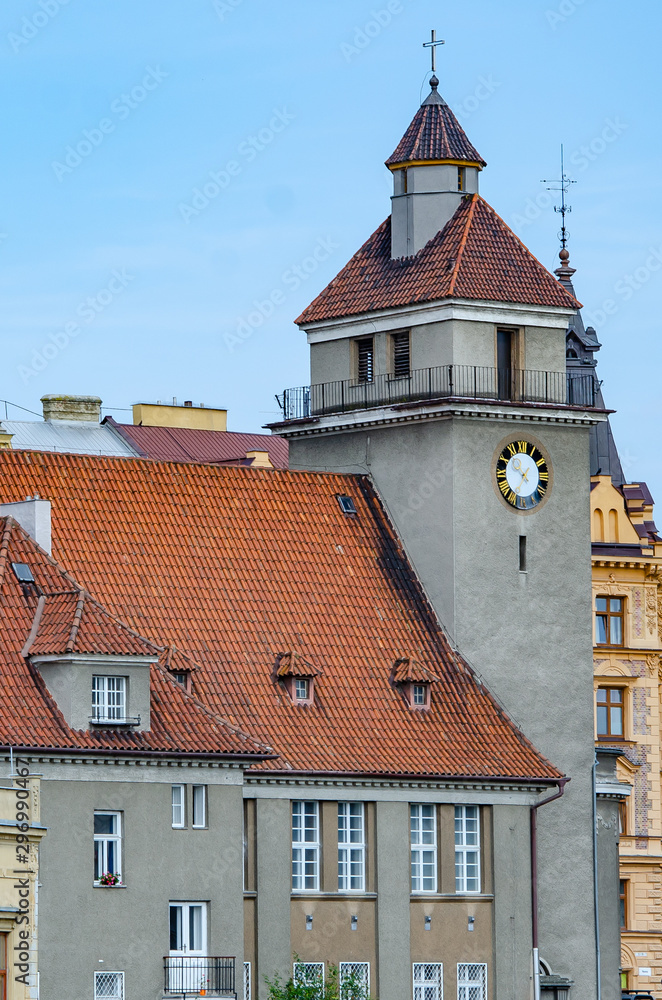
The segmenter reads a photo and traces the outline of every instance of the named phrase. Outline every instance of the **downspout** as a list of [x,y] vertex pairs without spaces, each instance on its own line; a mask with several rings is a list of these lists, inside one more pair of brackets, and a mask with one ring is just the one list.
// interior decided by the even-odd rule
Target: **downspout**
[[597,1000],[601,1000],[601,959],[600,936],[600,925],[598,895],[598,846],[597,823],[597,771],[598,761],[596,755],[592,770],[593,812],[593,840],[594,894],[595,933],[596,939],[596,976]]
[[532,903],[532,947],[534,994],[534,1000],[540,1000],[540,977],[538,931],[538,877],[537,854],[537,810],[544,805],[562,797],[566,784],[572,779],[564,777],[557,782],[558,792],[542,800],[531,806],[530,820],[531,836]]

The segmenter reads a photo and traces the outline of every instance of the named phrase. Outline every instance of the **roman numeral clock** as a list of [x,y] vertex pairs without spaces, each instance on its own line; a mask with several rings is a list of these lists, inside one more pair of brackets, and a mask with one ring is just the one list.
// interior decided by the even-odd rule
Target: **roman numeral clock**
[[545,449],[536,441],[507,439],[497,447],[493,460],[493,480],[499,497],[507,506],[523,513],[527,513],[539,508],[547,500],[552,484],[551,463]]

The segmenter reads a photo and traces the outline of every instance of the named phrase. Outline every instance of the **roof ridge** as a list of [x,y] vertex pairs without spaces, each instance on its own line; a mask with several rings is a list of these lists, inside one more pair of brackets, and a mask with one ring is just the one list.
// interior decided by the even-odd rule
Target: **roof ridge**
[[18,523],[11,515],[5,517],[5,524],[2,537],[0,544],[0,587],[2,586],[7,563],[7,559],[9,544],[11,537],[13,525]]
[[[519,237],[500,215],[480,194],[474,195],[492,216],[493,215],[506,231],[519,245],[528,256],[533,259],[546,274],[553,278],[552,274],[549,270],[523,242]],[[579,309],[583,308],[582,303],[579,302],[575,296],[564,288],[565,293],[571,298]],[[560,282],[556,282],[563,288]]]
[[449,296],[454,295],[455,285],[458,278],[464,250],[466,246],[471,228],[477,202],[479,195],[476,193],[471,196],[470,207],[468,212],[463,234],[458,251],[452,278],[449,287]]
[[65,651],[70,654],[73,651],[80,628],[85,607],[85,602],[86,598],[85,591],[81,589],[74,614],[72,625]]

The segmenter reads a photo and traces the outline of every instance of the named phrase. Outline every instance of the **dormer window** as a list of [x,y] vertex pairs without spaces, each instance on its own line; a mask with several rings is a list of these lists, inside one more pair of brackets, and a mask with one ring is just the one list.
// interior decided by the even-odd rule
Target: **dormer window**
[[92,718],[94,722],[121,722],[126,720],[126,677],[94,675],[92,681]]
[[391,683],[400,690],[408,707],[415,710],[425,711],[431,707],[431,687],[438,679],[429,669],[412,657],[403,657],[395,661],[391,674]]
[[428,700],[428,684],[412,684],[412,703],[414,707],[426,707]]
[[289,652],[278,654],[274,669],[274,680],[283,683],[294,705],[314,705],[315,695],[315,678],[321,673],[320,669],[304,660],[298,653]]
[[294,692],[296,701],[301,702],[308,702],[310,698],[310,678],[296,678],[294,682]]

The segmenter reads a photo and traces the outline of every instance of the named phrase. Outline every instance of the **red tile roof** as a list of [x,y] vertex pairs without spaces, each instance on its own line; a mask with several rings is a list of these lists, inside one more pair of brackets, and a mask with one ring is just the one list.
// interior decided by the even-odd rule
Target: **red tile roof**
[[[209,710],[278,752],[281,758],[257,766],[280,770],[515,778],[552,780],[559,775],[508,719],[447,640],[431,610],[368,480],[363,477],[153,462],[141,460],[7,451],[0,453],[0,500],[9,501],[36,494],[53,501],[53,551],[106,607],[141,635],[160,645],[175,644],[199,665],[192,678],[193,695]],[[433,687],[430,712],[409,711],[389,677],[395,660],[412,656],[440,680]],[[315,679],[315,705],[295,705],[273,671],[277,655],[290,650],[322,669]],[[18,626],[4,632],[4,661],[25,686],[25,671],[16,652],[23,644],[30,625],[22,609]],[[20,717],[31,734],[41,723],[42,709],[32,699]],[[352,495],[359,513],[352,518],[342,514],[336,495]],[[156,668],[157,693],[161,696],[169,680]],[[7,720],[8,700],[3,699],[2,712]],[[53,739],[47,726],[43,739]]]
[[278,436],[252,433],[227,432],[197,429],[142,426],[116,423],[111,416],[104,420],[130,444],[141,457],[166,461],[201,462],[210,464],[247,463],[246,454],[250,451],[267,451],[274,468],[288,469],[288,441]]
[[469,140],[450,107],[436,93],[436,88],[430,96],[419,109],[395,151],[386,162],[387,166],[391,167],[413,162],[447,160],[468,162],[486,166],[486,163]]
[[[0,682],[4,696],[0,700],[0,745],[29,748],[52,748],[98,752],[145,753],[188,753],[260,759],[272,752],[232,726],[219,715],[190,696],[157,665],[149,666],[151,682],[151,728],[149,732],[102,729],[87,732],[72,729],[66,722],[37,669],[27,657],[72,653],[155,656],[163,652],[159,646],[141,637],[105,611],[63,569],[34,543],[11,517],[0,519]],[[12,563],[26,563],[32,571],[36,586],[23,587],[10,568]]]
[[303,312],[295,322],[303,326],[319,321],[452,298],[568,308],[574,311],[581,306],[531,253],[490,206],[479,195],[468,195],[447,225],[415,255],[395,260],[391,258],[391,218],[385,221],[333,280]]

